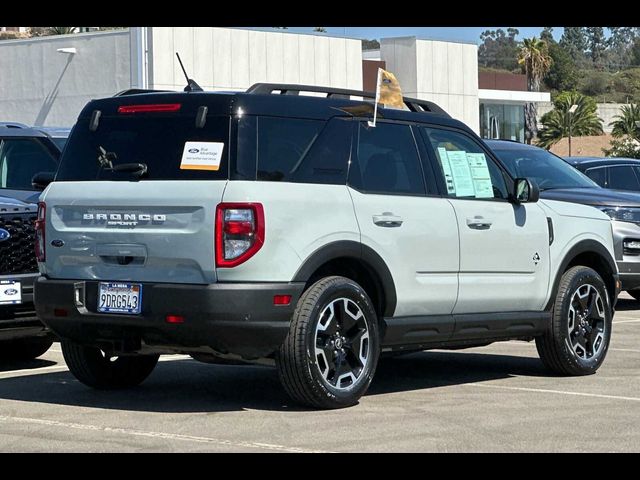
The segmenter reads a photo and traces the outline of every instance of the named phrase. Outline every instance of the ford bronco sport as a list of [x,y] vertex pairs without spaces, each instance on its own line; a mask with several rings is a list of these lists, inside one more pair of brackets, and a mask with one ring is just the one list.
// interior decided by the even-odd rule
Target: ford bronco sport
[[535,340],[542,360],[551,370],[564,375],[593,374],[605,360],[618,284],[609,217],[590,206],[538,199],[538,188],[529,179],[514,179],[475,133],[431,102],[405,98],[406,109],[381,109],[376,127],[371,127],[371,93],[304,86],[257,84],[244,93],[136,92],[90,102],[81,113],[64,152],[55,181],[41,195],[36,231],[41,275],[35,289],[38,316],[62,339],[63,355],[71,371],[81,382],[101,390],[138,385],[152,372],[160,354],[186,353],[203,362],[256,362],[276,364],[283,387],[295,401],[318,408],[339,408],[357,403],[372,381],[380,353],[477,346],[508,339]]

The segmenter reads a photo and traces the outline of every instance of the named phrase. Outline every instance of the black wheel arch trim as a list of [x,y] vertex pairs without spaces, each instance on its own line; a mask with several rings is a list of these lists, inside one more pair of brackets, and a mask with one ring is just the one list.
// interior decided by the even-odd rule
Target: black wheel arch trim
[[366,267],[376,274],[380,282],[385,298],[385,304],[384,317],[392,317],[395,311],[397,302],[396,289],[392,274],[382,257],[370,247],[355,241],[336,241],[323,246],[315,251],[305,259],[302,265],[294,275],[292,282],[307,282],[318,268],[330,261],[342,258],[351,258],[360,261]]
[[[551,296],[546,306],[545,310],[549,311],[552,308],[561,278],[567,269],[568,265],[578,256],[585,253],[592,253],[596,254],[604,260],[613,274],[612,279],[602,278],[607,287],[610,298],[611,306],[615,305],[615,300],[616,290],[615,283],[617,279],[617,266],[615,260],[607,249],[600,243],[594,240],[586,239],[578,242],[569,250],[563,259],[557,272],[554,281]],[[613,290],[611,290],[611,281],[613,281]]]

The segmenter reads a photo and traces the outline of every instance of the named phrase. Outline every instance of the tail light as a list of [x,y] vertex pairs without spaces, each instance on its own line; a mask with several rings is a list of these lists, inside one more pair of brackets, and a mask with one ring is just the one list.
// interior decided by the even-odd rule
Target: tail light
[[119,106],[117,111],[120,114],[153,113],[168,112],[178,112],[181,108],[181,104],[143,104],[139,105],[127,105]]
[[36,258],[38,262],[44,262],[46,258],[45,243],[45,234],[46,212],[46,204],[43,202],[38,202],[38,209],[37,218],[35,224],[35,250]]
[[263,206],[258,203],[222,203],[217,206],[216,213],[216,246],[216,261],[217,267],[230,268],[242,264],[258,252],[264,243],[265,229],[264,213]]

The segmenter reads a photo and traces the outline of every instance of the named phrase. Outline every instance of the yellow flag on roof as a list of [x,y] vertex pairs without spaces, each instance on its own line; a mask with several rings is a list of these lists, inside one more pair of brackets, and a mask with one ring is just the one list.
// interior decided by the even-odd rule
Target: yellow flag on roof
[[379,69],[378,74],[377,97],[377,102],[387,106],[398,108],[403,108],[404,105],[402,93],[399,83],[394,74],[383,69]]
[[369,122],[370,126],[375,127],[377,118],[377,114],[378,104],[396,108],[404,108],[403,94],[398,81],[394,74],[381,68],[378,69],[374,115],[373,122]]

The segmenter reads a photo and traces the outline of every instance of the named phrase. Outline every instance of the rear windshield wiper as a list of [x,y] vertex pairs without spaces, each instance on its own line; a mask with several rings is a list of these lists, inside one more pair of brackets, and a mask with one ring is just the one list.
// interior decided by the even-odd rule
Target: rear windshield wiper
[[108,171],[129,173],[133,173],[140,177],[144,176],[148,171],[148,166],[144,163],[126,163],[113,166],[113,161],[117,160],[117,156],[115,152],[107,152],[105,148],[101,146],[98,146],[98,155],[97,159],[101,168]]

